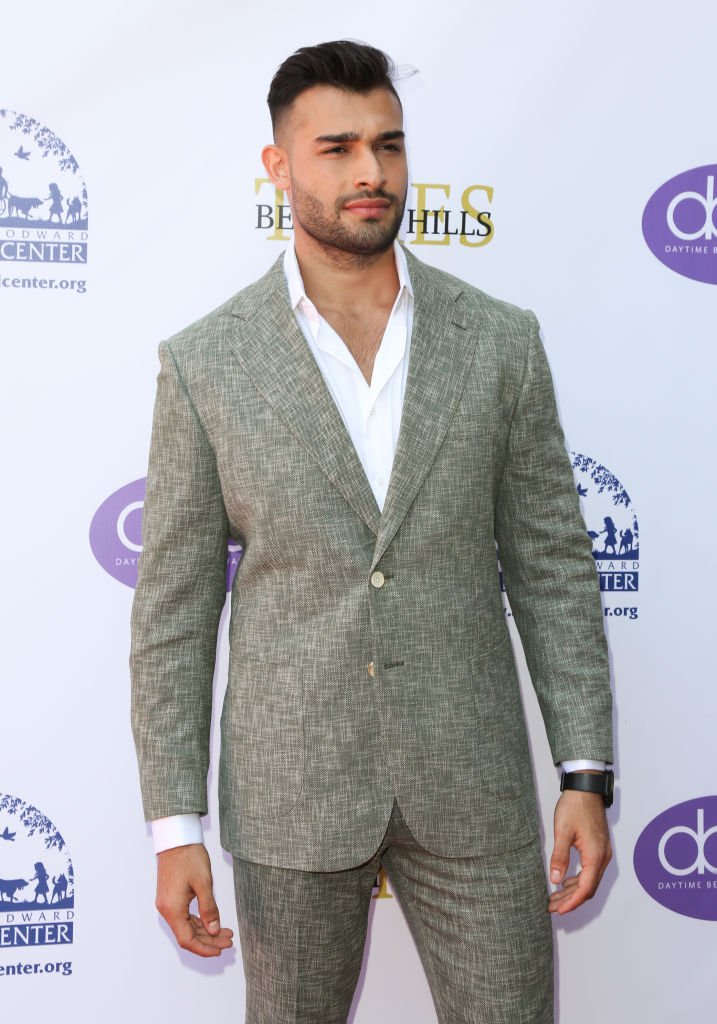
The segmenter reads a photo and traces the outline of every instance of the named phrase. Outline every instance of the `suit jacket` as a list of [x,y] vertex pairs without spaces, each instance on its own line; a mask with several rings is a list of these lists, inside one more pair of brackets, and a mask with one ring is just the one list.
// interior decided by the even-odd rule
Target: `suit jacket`
[[381,514],[349,436],[290,308],[281,259],[260,279],[208,316],[159,347],[161,363],[152,432],[139,577],[132,610],[132,717],[146,817],[206,811],[213,672],[230,534],[245,547],[231,595],[229,680],[221,716],[219,799],[222,844],[234,854],[261,863],[331,871],[361,863],[376,852],[396,796],[409,826],[423,846],[446,857],[503,852],[531,840],[539,825],[517,674],[501,599],[496,547],[555,761],[584,757],[611,760],[611,694],[599,588],[535,317],[407,255],[415,299],[410,359],[399,438],[385,505]]

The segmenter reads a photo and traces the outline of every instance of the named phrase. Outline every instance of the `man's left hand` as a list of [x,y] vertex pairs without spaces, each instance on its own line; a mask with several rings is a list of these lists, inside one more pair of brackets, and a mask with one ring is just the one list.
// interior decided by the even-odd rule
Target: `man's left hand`
[[[561,887],[550,895],[548,910],[562,915],[574,910],[594,895],[606,868],[612,857],[612,853],[603,798],[599,794],[567,790],[562,793],[555,810],[554,827],[555,842],[550,864],[550,882]],[[581,870],[577,875],[566,877],[569,864],[571,847],[575,847],[580,856]]]

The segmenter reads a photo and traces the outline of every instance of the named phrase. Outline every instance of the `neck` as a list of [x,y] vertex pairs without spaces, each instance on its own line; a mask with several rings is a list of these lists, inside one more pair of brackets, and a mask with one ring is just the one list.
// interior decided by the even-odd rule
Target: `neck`
[[375,308],[392,306],[399,288],[399,282],[393,246],[382,252],[368,255],[355,254],[323,246],[305,233],[295,235],[295,250],[307,296],[318,309],[348,309],[364,306]]

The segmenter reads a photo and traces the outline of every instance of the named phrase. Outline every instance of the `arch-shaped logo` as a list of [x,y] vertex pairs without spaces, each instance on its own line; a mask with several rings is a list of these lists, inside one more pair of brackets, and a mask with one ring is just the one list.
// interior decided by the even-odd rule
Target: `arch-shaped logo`
[[703,920],[717,920],[717,796],[713,795],[690,800],[676,805],[662,812],[645,827],[636,843],[633,860],[635,872],[645,891],[660,904],[679,914]]
[[0,262],[53,265],[75,266],[87,264],[88,212],[87,190],[76,159],[60,138],[34,118],[8,109],[0,109]]
[[643,213],[642,228],[645,241],[655,256],[666,266],[677,273],[700,282],[717,284],[717,163],[692,169],[675,176],[660,186],[650,198]]
[[[97,561],[112,577],[129,587],[134,588],[137,583],[138,569],[142,548],[142,514],[146,489],[146,478],[140,478],[120,488],[112,494],[99,506],[91,522],[89,535],[91,548]],[[227,591],[231,590],[234,576],[242,554],[241,545],[230,539],[227,554]]]
[[[611,471],[587,455],[571,452],[571,460],[582,512],[592,544],[592,552],[596,563],[601,592],[619,599],[617,605],[605,604],[606,615],[620,615],[633,619],[637,617],[637,608],[634,604],[639,587],[639,562],[640,552],[638,519],[629,495],[623,485]],[[618,603],[626,597],[631,603],[627,605]]]
[[52,822],[36,807],[13,795],[0,792],[0,956],[4,949],[65,945],[72,943],[74,934],[74,906],[75,884],[73,865],[64,839]]

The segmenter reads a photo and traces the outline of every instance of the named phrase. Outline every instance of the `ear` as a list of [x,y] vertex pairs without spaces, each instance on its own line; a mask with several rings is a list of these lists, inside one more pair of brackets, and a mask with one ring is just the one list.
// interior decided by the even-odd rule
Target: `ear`
[[262,151],[262,161],[268,176],[273,184],[277,187],[285,191],[289,188],[290,182],[289,165],[287,152],[283,147],[276,144],[272,144],[264,147]]

